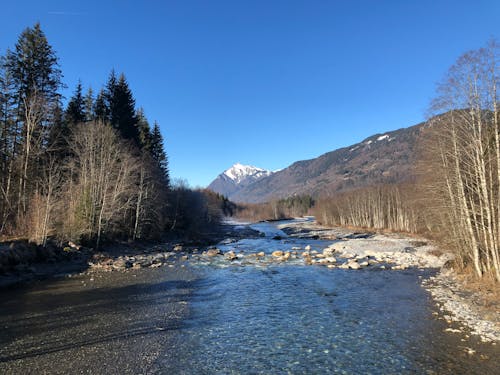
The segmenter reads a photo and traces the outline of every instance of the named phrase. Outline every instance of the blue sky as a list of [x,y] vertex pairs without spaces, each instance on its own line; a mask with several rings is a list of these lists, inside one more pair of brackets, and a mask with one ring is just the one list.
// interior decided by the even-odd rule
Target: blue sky
[[172,176],[187,179],[192,186],[204,186],[233,163],[239,162],[273,170],[283,168],[295,161],[312,158],[324,153],[359,141],[373,134],[408,126],[423,121],[437,82],[461,53],[484,45],[490,37],[498,37],[500,33],[500,1],[404,1],[319,1],[307,0],[197,1],[191,0],[169,1],[154,0],[142,1],[49,1],[9,1],[2,5],[2,21],[0,25],[0,52],[12,48],[23,29],[39,21],[60,60],[67,88],[63,94],[69,98],[79,78],[84,85],[99,89],[113,68],[127,76],[138,105],[143,106],[148,119],[159,121],[166,144]]

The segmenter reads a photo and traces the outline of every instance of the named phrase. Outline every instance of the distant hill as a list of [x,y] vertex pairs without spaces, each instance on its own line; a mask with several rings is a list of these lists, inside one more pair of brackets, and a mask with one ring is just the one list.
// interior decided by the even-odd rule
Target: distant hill
[[248,180],[243,184],[234,184],[227,188],[222,185],[221,175],[208,187],[228,196],[232,200],[236,202],[262,202],[297,194],[307,193],[314,196],[327,195],[380,183],[394,183],[406,181],[412,177],[412,169],[416,160],[416,146],[418,137],[423,128],[424,122],[414,126],[371,136],[357,144],[326,153],[314,159],[299,161],[280,171],[261,176],[254,181]]
[[271,171],[266,170],[252,166],[237,163],[219,175],[207,188],[226,196],[230,198],[240,190],[249,185],[255,182],[271,175]]

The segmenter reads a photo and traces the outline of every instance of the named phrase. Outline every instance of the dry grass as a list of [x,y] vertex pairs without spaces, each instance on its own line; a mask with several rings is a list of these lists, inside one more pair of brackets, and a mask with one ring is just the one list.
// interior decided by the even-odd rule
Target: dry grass
[[500,288],[493,275],[485,274],[482,278],[478,278],[471,267],[458,271],[460,272],[456,275],[466,291],[474,294],[478,298],[475,303],[485,309],[490,317],[496,317],[495,321],[500,322]]

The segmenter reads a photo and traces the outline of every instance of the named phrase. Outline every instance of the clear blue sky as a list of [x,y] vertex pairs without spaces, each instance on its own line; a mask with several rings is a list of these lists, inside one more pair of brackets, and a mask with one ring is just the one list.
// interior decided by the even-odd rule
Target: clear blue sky
[[63,94],[69,98],[79,78],[84,85],[99,89],[106,80],[112,68],[126,74],[138,104],[144,107],[147,117],[160,123],[173,176],[185,178],[192,185],[205,185],[236,161],[273,170],[283,168],[296,161],[315,157],[325,152],[357,142],[370,135],[415,124],[423,120],[436,83],[461,53],[483,46],[490,37],[498,37],[500,33],[500,1],[442,1],[436,0],[358,1],[226,0],[70,1],[56,1],[7,1],[2,4],[2,21],[0,25],[0,51],[13,46],[22,30],[38,21],[59,56],[67,88]]

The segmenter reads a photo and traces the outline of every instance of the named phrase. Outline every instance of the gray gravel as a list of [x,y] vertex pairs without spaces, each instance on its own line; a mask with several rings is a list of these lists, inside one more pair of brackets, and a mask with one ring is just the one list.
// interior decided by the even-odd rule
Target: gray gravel
[[0,374],[67,374],[71,373],[98,374],[143,374],[155,372],[155,362],[161,354],[162,361],[175,360],[175,353],[164,349],[173,346],[189,312],[188,300],[192,292],[192,283],[200,278],[190,269],[179,266],[172,268],[149,269],[123,273],[119,272],[84,275],[57,280],[38,282],[31,285],[3,290],[0,306]]

